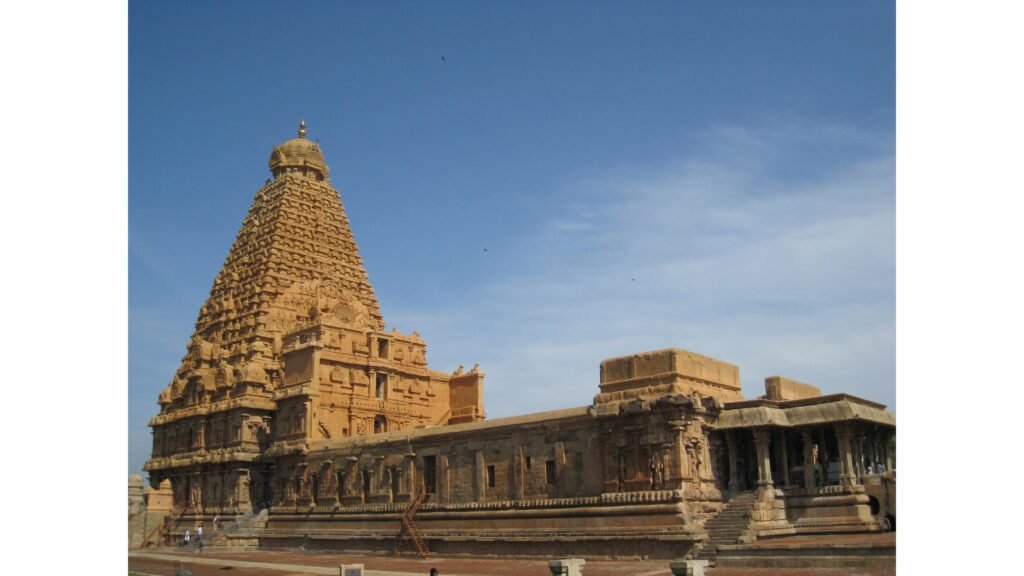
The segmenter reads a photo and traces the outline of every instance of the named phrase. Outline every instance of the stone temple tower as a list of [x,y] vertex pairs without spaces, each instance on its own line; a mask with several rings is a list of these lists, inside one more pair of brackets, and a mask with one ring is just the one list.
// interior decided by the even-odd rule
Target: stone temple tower
[[250,510],[273,499],[270,473],[275,457],[307,453],[312,443],[333,438],[483,420],[482,372],[445,374],[427,369],[426,344],[416,333],[385,332],[381,313],[337,190],[330,185],[328,165],[318,144],[307,139],[304,121],[295,138],[274,147],[268,163],[273,179],[258,191],[204,305],[180,366],[159,397],[160,413],[150,421],[153,432],[152,458],[145,464],[153,487],[170,478],[176,511],[199,516]]

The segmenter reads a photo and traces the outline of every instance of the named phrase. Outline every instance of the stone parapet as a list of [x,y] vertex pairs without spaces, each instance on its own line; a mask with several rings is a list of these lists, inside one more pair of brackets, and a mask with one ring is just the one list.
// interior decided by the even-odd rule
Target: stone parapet
[[820,397],[821,395],[821,390],[814,386],[779,376],[772,376],[765,379],[766,398],[770,400],[783,401],[798,400],[802,399]]
[[638,399],[651,399],[673,394],[696,395],[712,397],[724,402],[742,400],[738,366],[684,350],[674,348],[609,359],[601,363],[600,393],[594,399],[594,405]]

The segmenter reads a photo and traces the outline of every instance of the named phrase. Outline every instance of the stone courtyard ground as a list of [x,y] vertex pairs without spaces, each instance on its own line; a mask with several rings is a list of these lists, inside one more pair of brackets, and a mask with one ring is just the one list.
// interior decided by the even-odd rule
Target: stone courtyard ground
[[[305,551],[272,551],[268,550],[232,551],[208,547],[201,552],[162,548],[128,552],[128,571],[141,575],[175,576],[178,561],[196,576],[223,576],[230,574],[253,576],[274,576],[337,575],[339,564],[364,564],[367,576],[426,576],[434,566],[442,576],[544,576],[550,574],[546,561],[496,558],[435,558],[427,560]],[[772,576],[781,575],[804,576],[895,576],[895,559],[885,567],[845,568],[714,568],[707,570],[708,576]],[[851,544],[863,544],[887,546],[895,544],[895,533],[877,535],[829,536],[806,536],[762,541],[756,546],[782,550],[789,546],[804,548],[819,547],[823,550]],[[584,576],[671,576],[667,560],[587,560]]]

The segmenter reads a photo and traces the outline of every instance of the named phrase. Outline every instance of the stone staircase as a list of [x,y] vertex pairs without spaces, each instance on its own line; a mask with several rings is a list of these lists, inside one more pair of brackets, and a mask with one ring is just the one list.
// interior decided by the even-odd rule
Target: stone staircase
[[756,498],[756,491],[745,491],[737,494],[727,503],[721,512],[705,524],[709,537],[700,551],[696,558],[701,559],[712,560],[716,558],[718,545],[726,545],[737,544],[740,536],[747,528],[750,522],[751,511]]

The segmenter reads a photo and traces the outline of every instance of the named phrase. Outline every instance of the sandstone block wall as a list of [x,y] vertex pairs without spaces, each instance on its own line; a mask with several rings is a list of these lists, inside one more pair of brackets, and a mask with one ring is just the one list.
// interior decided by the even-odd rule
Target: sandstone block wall
[[821,390],[814,386],[779,376],[772,376],[765,379],[765,387],[767,399],[772,400],[784,401],[789,400],[796,400],[821,396]]

